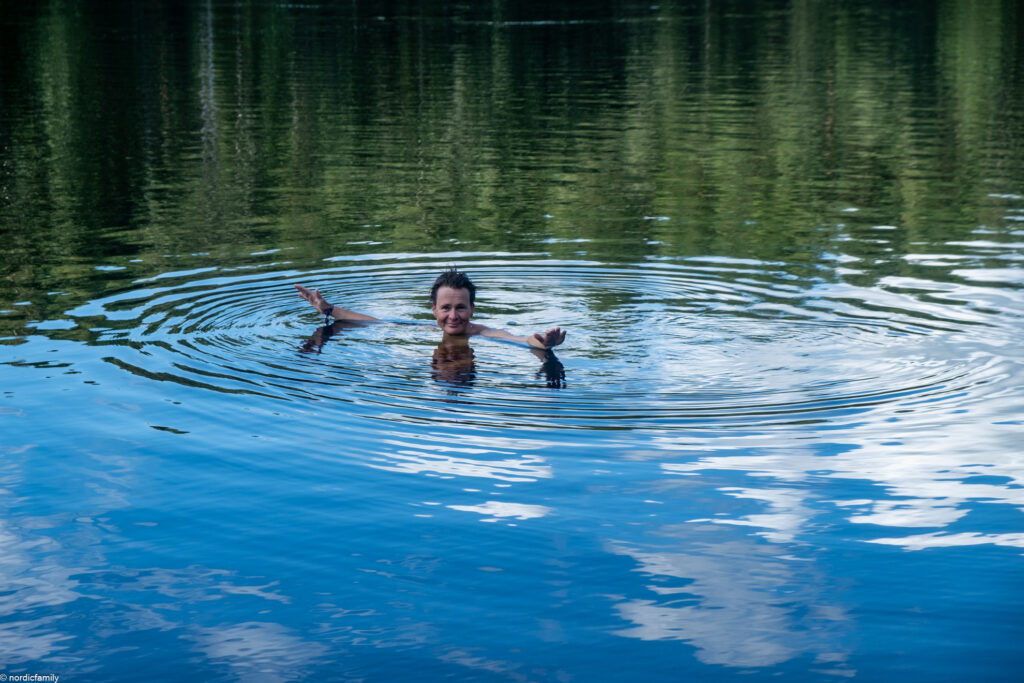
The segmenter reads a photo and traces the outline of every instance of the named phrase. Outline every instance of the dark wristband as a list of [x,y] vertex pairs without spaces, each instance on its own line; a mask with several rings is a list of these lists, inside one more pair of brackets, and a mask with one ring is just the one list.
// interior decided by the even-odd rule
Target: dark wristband
[[325,316],[325,324],[329,324],[331,322],[333,309],[333,305],[328,305],[327,310],[323,311]]

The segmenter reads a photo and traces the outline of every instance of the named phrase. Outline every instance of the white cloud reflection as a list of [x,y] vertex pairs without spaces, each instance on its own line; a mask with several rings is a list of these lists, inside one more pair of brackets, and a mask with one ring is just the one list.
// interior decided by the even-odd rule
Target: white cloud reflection
[[25,662],[44,660],[67,648],[74,636],[61,630],[61,619],[54,616],[31,616],[40,613],[44,614],[72,603],[82,597],[78,583],[72,577],[76,570],[60,566],[51,558],[60,547],[56,540],[34,534],[0,518],[0,582],[3,586],[0,596],[0,613],[9,619],[0,624],[0,651],[3,657],[1,663],[8,666]]
[[760,501],[768,504],[769,512],[754,514],[738,519],[717,518],[691,521],[704,521],[718,524],[756,527],[768,530],[756,534],[776,543],[783,543],[793,541],[806,521],[813,515],[813,511],[801,505],[806,493],[796,489],[783,489],[779,488],[759,489],[725,487],[718,489],[731,497]]
[[939,499],[918,498],[920,499],[902,499],[890,501],[874,501],[869,503],[870,513],[849,516],[849,521],[855,523],[872,524],[897,527],[944,527],[957,521],[968,513],[968,509],[960,508],[947,500]]
[[[936,528],[971,525],[971,511],[981,506],[1005,505],[1024,510],[1024,460],[1010,444],[1021,433],[1018,425],[993,419],[985,427],[961,424],[947,429],[923,429],[866,423],[855,431],[863,444],[835,444],[839,452],[826,456],[807,445],[788,448],[756,447],[761,438],[748,438],[738,454],[728,446],[689,462],[662,463],[662,470],[667,474],[688,475],[715,470],[741,472],[752,478],[787,483],[786,488],[724,487],[718,490],[729,496],[762,500],[768,504],[767,512],[732,519],[714,518],[713,523],[763,527],[770,531],[759,534],[777,543],[796,539],[810,509],[827,503],[846,513],[848,523],[893,528]],[[1001,545],[1014,545],[1015,534],[998,534],[989,525],[959,532],[907,537],[907,548],[979,544],[979,538],[999,538]],[[849,479],[872,482],[874,486],[860,490],[856,499],[814,500],[814,488],[792,485],[822,479],[840,480]],[[897,543],[896,539],[888,538],[878,542]],[[729,439],[737,447],[740,440]]]
[[324,644],[303,640],[281,624],[264,622],[247,622],[241,624],[211,628],[198,629],[189,637],[206,658],[220,664],[226,664],[239,679],[259,683],[276,683],[300,679],[309,672],[303,671],[329,652]]
[[53,623],[58,620],[57,616],[46,618],[12,621],[0,624],[0,653],[3,653],[3,664],[7,666],[36,661],[43,661],[53,656],[57,652],[67,647],[66,641],[71,640],[73,636],[56,631]]
[[469,445],[460,444],[452,445],[449,438],[446,443],[440,443],[433,439],[424,438],[425,444],[398,440],[383,440],[374,462],[367,463],[369,467],[387,471],[411,474],[432,474],[444,477],[471,477],[516,482],[528,482],[552,477],[552,469],[541,456],[520,453],[523,449],[516,450],[491,448],[475,444]]
[[648,552],[616,543],[609,550],[638,562],[637,571],[658,582],[648,586],[652,599],[629,599],[614,606],[620,617],[634,625],[617,632],[621,636],[646,640],[680,640],[695,646],[697,659],[704,663],[738,668],[774,666],[808,653],[833,667],[827,673],[850,675],[843,664],[848,656],[835,645],[848,618],[843,608],[825,603],[823,587],[812,563],[772,556],[770,548],[742,538],[709,545],[693,542],[700,532],[687,539],[697,552]]
[[869,542],[880,544],[901,546],[909,550],[920,550],[928,548],[934,548],[991,544],[1002,546],[1024,548],[1024,533],[987,534],[983,533],[963,533],[953,534],[932,533],[896,538],[885,538],[873,539]]
[[496,521],[509,518],[524,520],[544,517],[551,512],[551,508],[545,506],[497,501],[489,501],[479,505],[449,505],[448,508],[459,511],[472,512],[486,516],[483,521]]

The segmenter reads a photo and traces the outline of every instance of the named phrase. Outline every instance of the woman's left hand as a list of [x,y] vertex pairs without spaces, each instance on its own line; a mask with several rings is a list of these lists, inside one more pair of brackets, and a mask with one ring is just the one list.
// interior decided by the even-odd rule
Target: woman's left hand
[[558,328],[554,328],[543,333],[535,333],[529,340],[530,346],[542,349],[549,349],[563,343],[567,332]]

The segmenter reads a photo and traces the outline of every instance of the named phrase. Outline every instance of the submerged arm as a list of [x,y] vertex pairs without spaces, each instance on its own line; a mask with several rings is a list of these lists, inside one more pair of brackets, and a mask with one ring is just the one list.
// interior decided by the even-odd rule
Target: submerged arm
[[311,290],[299,284],[294,284],[295,288],[297,289],[300,296],[307,301],[322,314],[329,315],[335,319],[340,320],[363,321],[380,322],[379,318],[363,314],[329,304],[320,293],[318,289]]

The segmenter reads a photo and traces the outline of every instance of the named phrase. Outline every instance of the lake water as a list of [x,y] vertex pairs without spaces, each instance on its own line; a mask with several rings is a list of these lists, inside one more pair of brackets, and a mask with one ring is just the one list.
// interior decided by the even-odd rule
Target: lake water
[[[99,681],[345,681],[1010,680],[1024,667],[1024,347],[1024,10],[1015,2],[446,3],[52,2],[0,4],[0,673]],[[433,277],[455,264],[478,284],[477,321],[525,334],[561,324],[569,335],[553,356],[478,337],[465,349],[441,348],[426,299]],[[332,302],[390,320],[392,324],[326,326],[291,285],[318,286]]]

